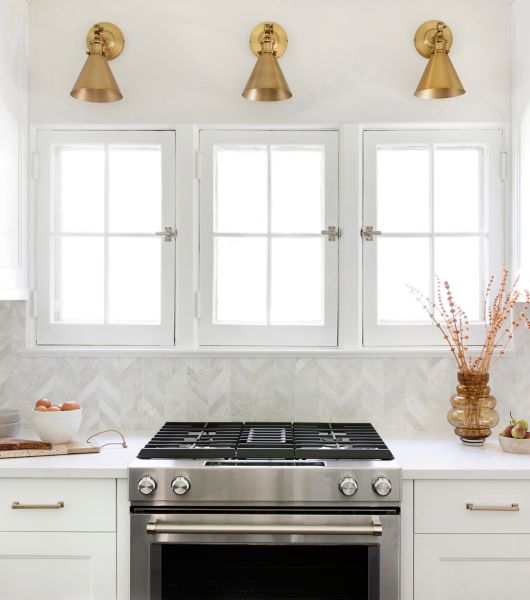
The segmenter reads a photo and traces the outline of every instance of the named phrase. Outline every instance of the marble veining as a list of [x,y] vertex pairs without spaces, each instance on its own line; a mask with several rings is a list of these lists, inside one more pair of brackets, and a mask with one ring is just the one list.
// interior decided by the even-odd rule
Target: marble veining
[[[85,415],[83,429],[90,430],[109,427],[132,429],[155,428],[167,420],[297,420],[372,421],[377,428],[398,431],[434,431],[447,429],[446,415],[449,397],[456,383],[456,367],[451,357],[399,358],[203,358],[190,359],[161,357],[36,357],[20,354],[24,346],[25,306],[23,302],[0,302],[0,407],[20,407],[27,418],[36,398],[48,396],[58,403],[73,399],[83,406]],[[515,352],[496,363],[491,373],[491,384],[503,421],[510,410],[521,417],[530,418],[530,332],[522,331],[517,335]]]

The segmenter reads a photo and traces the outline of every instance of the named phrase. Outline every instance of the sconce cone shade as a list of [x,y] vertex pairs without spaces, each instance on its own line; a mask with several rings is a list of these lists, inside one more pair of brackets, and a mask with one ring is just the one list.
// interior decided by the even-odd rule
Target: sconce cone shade
[[90,53],[70,93],[72,97],[83,101],[105,103],[121,100],[123,97],[106,59],[102,54],[96,53]]
[[415,96],[426,99],[436,99],[447,98],[461,95],[465,93],[465,90],[447,53],[448,52],[435,52],[431,56],[415,92]]
[[276,57],[272,52],[263,52],[258,57],[258,59],[242,94],[243,97],[253,101],[278,101],[288,99],[293,97]]

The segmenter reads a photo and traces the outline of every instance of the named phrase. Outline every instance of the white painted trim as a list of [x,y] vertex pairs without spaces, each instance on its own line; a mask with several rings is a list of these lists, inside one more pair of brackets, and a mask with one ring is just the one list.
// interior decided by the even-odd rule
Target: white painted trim
[[[21,356],[36,357],[69,357],[160,357],[192,359],[209,358],[337,358],[344,359],[361,358],[365,359],[396,358],[428,358],[432,357],[447,358],[452,358],[450,351],[443,347],[405,347],[383,348],[364,348],[356,351],[331,348],[275,347],[206,347],[196,348],[108,346],[104,347],[88,346],[32,346],[18,352]],[[479,347],[470,349],[470,356],[478,355],[480,351]],[[513,348],[506,350],[506,356],[513,354]]]

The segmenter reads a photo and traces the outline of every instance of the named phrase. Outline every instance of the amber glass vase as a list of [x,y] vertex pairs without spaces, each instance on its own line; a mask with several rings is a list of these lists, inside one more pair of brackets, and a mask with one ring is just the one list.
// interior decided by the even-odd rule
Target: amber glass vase
[[455,434],[459,436],[464,444],[471,445],[482,445],[487,437],[491,435],[491,428],[499,423],[499,415],[494,409],[497,401],[494,396],[490,395],[490,387],[488,386],[489,374],[475,373],[466,373],[459,371],[457,393],[451,397],[452,408],[448,413],[448,422],[455,427]]

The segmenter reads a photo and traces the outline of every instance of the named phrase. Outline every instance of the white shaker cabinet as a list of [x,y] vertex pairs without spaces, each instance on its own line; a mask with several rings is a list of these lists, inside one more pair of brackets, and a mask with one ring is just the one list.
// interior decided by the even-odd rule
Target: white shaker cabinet
[[2,478],[0,482],[0,599],[8,600],[116,600],[117,584],[116,479],[34,478]]
[[0,597],[5,600],[114,600],[116,596],[116,556],[115,533],[48,532],[44,533],[24,532],[0,533],[0,564],[1,586]]
[[23,299],[27,297],[27,250],[26,246],[27,232],[26,210],[27,202],[28,76],[28,0],[1,0],[0,5],[0,23],[8,25],[2,28],[2,51],[0,55],[0,300]]
[[439,480],[435,481],[415,481],[414,499],[414,600],[438,600],[476,598],[483,600],[497,600],[502,597],[516,597],[520,595],[522,582],[527,580],[530,567],[530,481]]
[[415,536],[415,575],[414,600],[437,600],[462,599],[499,600],[499,598],[518,598],[521,593],[521,586],[525,587],[530,567],[530,534],[421,534]]

